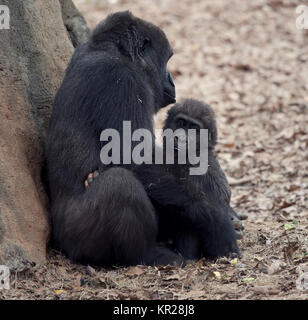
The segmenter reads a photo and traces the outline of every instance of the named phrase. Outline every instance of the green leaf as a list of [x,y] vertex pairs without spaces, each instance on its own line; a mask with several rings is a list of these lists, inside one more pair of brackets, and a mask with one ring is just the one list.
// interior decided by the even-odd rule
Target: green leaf
[[287,230],[294,228],[295,228],[295,224],[293,223],[286,223],[288,224],[284,224],[284,229]]

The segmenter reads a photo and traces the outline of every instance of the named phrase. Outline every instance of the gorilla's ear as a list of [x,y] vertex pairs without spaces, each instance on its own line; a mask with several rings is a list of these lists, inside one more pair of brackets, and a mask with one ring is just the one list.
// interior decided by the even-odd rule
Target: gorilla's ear
[[136,18],[128,11],[124,11],[122,12],[118,12],[110,15],[97,26],[94,30],[90,39],[92,47],[97,48],[101,48],[105,41],[113,42],[122,55],[129,57],[134,61],[140,50],[140,42],[138,28],[136,24]]
[[126,34],[121,35],[120,39],[117,41],[117,45],[120,52],[124,55],[128,57],[133,61],[136,59],[139,54],[140,45],[140,41],[139,36],[137,29],[134,25],[130,25],[127,29],[125,33]]

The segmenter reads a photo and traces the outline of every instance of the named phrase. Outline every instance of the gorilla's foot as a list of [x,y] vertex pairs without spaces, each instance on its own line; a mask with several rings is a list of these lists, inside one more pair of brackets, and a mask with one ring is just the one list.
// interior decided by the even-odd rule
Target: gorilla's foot
[[162,266],[171,265],[180,267],[184,267],[186,264],[185,260],[181,255],[176,253],[173,251],[165,247],[157,246],[151,256],[145,264],[155,266],[160,265],[164,265]]
[[234,216],[232,218],[231,216],[232,223],[234,227],[237,237],[237,239],[241,239],[243,238],[244,230],[244,226],[240,219],[238,217]]
[[99,173],[97,169],[96,171],[93,171],[95,172],[89,174],[87,177],[87,178],[84,183],[86,188],[87,187],[88,187],[90,183],[92,183],[96,177],[97,178],[99,175]]

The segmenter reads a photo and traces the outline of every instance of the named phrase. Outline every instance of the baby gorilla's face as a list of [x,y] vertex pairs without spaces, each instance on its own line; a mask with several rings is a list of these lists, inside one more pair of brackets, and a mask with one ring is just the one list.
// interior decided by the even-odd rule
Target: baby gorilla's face
[[200,151],[207,151],[207,149],[213,150],[215,147],[217,139],[217,131],[214,111],[212,109],[209,105],[199,101],[191,99],[186,99],[181,103],[177,103],[174,107],[169,110],[164,129],[171,129],[174,133],[172,139],[169,135],[170,141],[174,142],[174,149],[178,151],[185,149],[189,151],[191,147],[200,155]]
[[190,129],[194,129],[199,130],[202,128],[204,128],[203,124],[200,120],[193,118],[192,117],[188,115],[183,113],[179,113],[175,118],[175,124],[176,128],[182,128],[186,130]]
[[173,130],[181,129],[179,134],[174,136],[174,146],[175,150],[181,150],[185,148],[190,145],[196,146],[196,150],[199,155],[200,148],[200,133],[201,135],[200,129],[204,128],[203,124],[200,120],[193,118],[188,115],[184,113],[179,113],[174,120]]

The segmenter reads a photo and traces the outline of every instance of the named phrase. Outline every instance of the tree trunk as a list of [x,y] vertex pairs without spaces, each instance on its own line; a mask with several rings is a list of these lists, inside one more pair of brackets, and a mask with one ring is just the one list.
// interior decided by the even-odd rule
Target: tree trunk
[[84,40],[89,31],[84,21],[75,9],[70,0],[65,0],[63,16],[72,22],[64,24],[59,0],[13,0],[2,0],[0,4],[8,6],[10,13],[10,29],[0,29],[0,265],[4,264],[14,270],[22,270],[32,265],[44,263],[46,258],[46,244],[49,233],[47,207],[47,200],[40,177],[43,154],[43,146],[54,96],[63,78],[64,72],[73,51],[73,46],[68,34],[72,37],[75,45]]
[[90,33],[90,30],[86,23],[84,18],[76,8],[72,1],[60,0],[60,2],[62,9],[62,13],[63,21],[73,45],[75,47],[86,40]]

